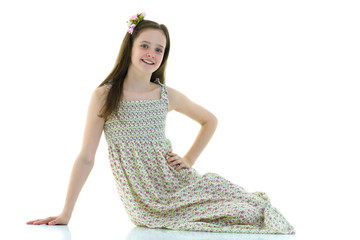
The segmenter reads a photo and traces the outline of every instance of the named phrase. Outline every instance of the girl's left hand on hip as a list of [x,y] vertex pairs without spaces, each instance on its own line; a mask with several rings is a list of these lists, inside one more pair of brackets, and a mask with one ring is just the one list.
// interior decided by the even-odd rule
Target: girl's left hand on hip
[[171,167],[175,165],[175,170],[178,171],[184,168],[189,169],[191,168],[193,164],[191,163],[190,159],[183,157],[185,158],[182,158],[178,155],[176,153],[170,152],[169,151],[168,156],[170,156],[167,160],[167,161]]

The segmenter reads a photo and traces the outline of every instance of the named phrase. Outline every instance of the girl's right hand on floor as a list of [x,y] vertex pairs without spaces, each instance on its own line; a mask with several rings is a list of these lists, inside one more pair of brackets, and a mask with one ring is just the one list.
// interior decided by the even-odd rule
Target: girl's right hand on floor
[[26,224],[39,225],[43,224],[54,225],[67,225],[70,219],[70,218],[62,214],[61,214],[57,216],[54,216],[42,219],[33,220],[26,223]]

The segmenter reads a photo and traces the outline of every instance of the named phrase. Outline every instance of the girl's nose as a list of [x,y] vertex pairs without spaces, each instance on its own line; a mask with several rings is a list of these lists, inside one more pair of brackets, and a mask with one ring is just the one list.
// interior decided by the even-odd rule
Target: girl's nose
[[149,53],[147,53],[147,57],[152,58],[150,57],[155,57]]

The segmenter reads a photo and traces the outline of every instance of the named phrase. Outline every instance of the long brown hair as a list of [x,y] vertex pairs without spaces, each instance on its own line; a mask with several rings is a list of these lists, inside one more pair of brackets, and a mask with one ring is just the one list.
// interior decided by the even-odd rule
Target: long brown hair
[[120,107],[121,101],[121,97],[123,90],[123,86],[124,80],[127,74],[131,61],[131,55],[133,44],[135,40],[142,30],[150,28],[162,30],[166,37],[166,44],[163,58],[160,67],[154,72],[152,74],[150,81],[154,82],[156,78],[159,78],[160,82],[164,84],[165,82],[165,71],[168,57],[170,49],[170,40],[169,33],[166,26],[155,22],[150,20],[142,20],[134,29],[133,33],[131,34],[127,32],[124,38],[118,55],[115,64],[112,71],[106,78],[98,87],[100,87],[106,84],[111,84],[112,86],[109,91],[106,101],[101,109],[99,117],[104,118],[106,121],[110,115],[115,111],[116,117]]

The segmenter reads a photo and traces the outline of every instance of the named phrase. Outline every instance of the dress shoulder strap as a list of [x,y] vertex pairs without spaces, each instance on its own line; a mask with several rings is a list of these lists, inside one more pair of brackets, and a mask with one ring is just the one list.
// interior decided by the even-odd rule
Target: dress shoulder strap
[[164,86],[165,85],[161,83],[159,78],[156,78],[154,82],[155,82],[162,86],[163,88]]
[[162,83],[161,83],[159,78],[156,78],[154,82],[158,83],[161,87],[161,94],[162,98],[166,100],[167,102],[168,100],[168,93],[166,84]]
[[110,89],[113,83],[113,80],[112,79],[110,80],[106,83],[104,85],[108,88]]

